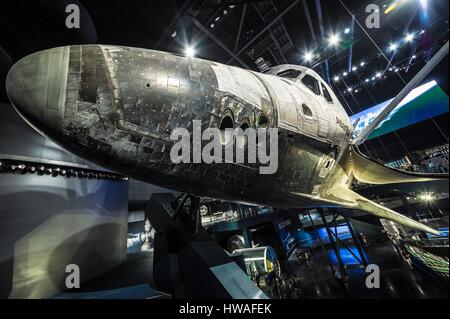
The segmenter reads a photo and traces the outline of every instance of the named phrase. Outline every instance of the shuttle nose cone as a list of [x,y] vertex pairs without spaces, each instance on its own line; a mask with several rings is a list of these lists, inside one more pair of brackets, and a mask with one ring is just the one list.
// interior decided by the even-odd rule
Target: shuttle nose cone
[[19,113],[32,125],[43,132],[56,129],[60,127],[64,109],[68,69],[69,47],[62,47],[34,53],[22,59],[13,66],[9,72],[6,81],[6,88],[9,99]]

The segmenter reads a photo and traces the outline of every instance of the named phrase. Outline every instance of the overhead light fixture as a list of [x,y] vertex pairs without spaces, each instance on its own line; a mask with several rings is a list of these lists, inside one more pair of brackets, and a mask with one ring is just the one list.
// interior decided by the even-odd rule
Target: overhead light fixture
[[355,66],[353,68],[352,66],[352,71],[355,71],[353,72],[357,71],[358,68]]
[[396,51],[398,49],[399,45],[396,43],[392,43],[389,47],[389,51]]
[[343,75],[345,78],[348,74],[348,72],[344,72]]
[[362,67],[365,66],[365,62],[364,61],[360,63],[361,68]]
[[303,57],[304,61],[309,62],[311,62],[314,58],[314,53],[311,51],[309,51],[305,53]]
[[426,202],[429,202],[434,200],[434,197],[432,193],[424,193],[419,196],[419,199]]
[[354,89],[350,87],[349,89],[348,87],[348,92],[352,92],[353,90]]
[[377,72],[375,76],[377,77],[375,78],[380,78],[382,75],[383,74],[379,72],[378,73]]
[[418,56],[414,55],[412,56],[412,60],[416,59],[417,57]]
[[424,11],[428,10],[428,0],[420,0],[420,5],[423,11],[424,9]]
[[350,28],[346,28],[344,31],[345,34],[349,34],[351,30]]
[[407,42],[408,43],[413,41],[415,36],[414,35],[413,33],[410,33],[406,35],[404,39],[406,43]]
[[328,44],[331,46],[335,46],[339,45],[339,44],[341,40],[340,36],[338,35],[340,34],[333,34],[329,36],[328,40]]
[[370,82],[370,79],[366,79],[365,81],[366,83]]
[[338,82],[340,80],[339,76],[335,76],[334,79],[335,82]]
[[191,57],[195,57],[195,53],[196,55],[195,49],[191,46],[189,46],[185,48],[185,56],[191,58]]

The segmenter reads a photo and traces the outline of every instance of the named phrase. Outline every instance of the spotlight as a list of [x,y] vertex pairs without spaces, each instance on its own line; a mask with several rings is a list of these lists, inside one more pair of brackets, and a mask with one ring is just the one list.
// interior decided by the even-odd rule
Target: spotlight
[[366,79],[365,81],[366,83],[370,82],[370,79]]
[[331,46],[337,46],[340,42],[341,40],[339,34],[332,34],[328,39],[328,44]]
[[344,72],[343,75],[345,78],[348,74],[348,72]]
[[314,53],[310,51],[309,51],[305,53],[303,57],[303,59],[307,62],[311,62],[314,58]]
[[420,4],[423,11],[427,11],[428,9],[428,0],[420,0]]
[[425,193],[421,195],[420,194],[419,199],[425,202],[429,202],[434,200],[434,197],[432,193]]
[[357,71],[357,67],[355,65],[353,68],[352,66],[352,71],[355,71],[353,72]]
[[410,33],[406,35],[404,39],[405,41],[405,42],[409,43],[413,41],[415,36],[413,35],[415,34]]
[[377,77],[375,78],[379,78],[383,75],[379,72],[378,73],[377,72],[375,76]]
[[335,82],[338,82],[340,80],[339,76],[335,76],[334,79]]
[[185,56],[191,58],[191,57],[195,57],[195,55],[196,53],[194,48],[190,46],[188,46],[187,48],[186,46],[185,52]]
[[399,45],[396,43],[392,43],[389,47],[389,51],[396,51],[398,49]]
[[351,30],[349,29],[351,28],[346,28],[344,32],[345,34],[349,34]]
[[412,60],[416,59],[417,57],[418,56],[414,55],[412,56]]
[[362,67],[365,66],[365,62],[364,61],[360,63],[361,68]]
[[350,87],[349,89],[348,87],[348,92],[352,92],[353,90],[354,89]]

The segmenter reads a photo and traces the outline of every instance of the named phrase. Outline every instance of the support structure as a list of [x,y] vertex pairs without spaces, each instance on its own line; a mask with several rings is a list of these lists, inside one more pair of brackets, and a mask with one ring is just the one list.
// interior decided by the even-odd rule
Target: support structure
[[285,15],[302,0],[295,0],[285,9],[267,25],[255,36],[249,41],[235,54],[227,61],[227,64],[229,64],[234,60],[235,60],[236,55],[238,57],[257,40],[274,25]]
[[[321,237],[319,235],[319,240],[323,253],[326,257],[331,270],[333,277],[334,275],[334,268],[332,263],[329,257],[328,256],[325,246]],[[311,223],[313,227],[314,233],[318,235],[317,228],[312,218],[310,213],[308,213],[309,218]]]
[[360,258],[359,260],[363,266],[367,267],[368,263],[369,264],[365,255],[360,241],[355,231],[351,222],[350,218],[346,217],[345,219],[350,232],[354,243],[357,248]]
[[347,273],[345,267],[345,266],[342,261],[341,254],[340,256],[339,248],[336,243],[335,238],[338,240],[338,239],[337,235],[336,238],[330,229],[330,226],[328,222],[324,213],[323,208],[318,208],[323,223],[327,232],[328,238],[329,236],[330,243],[336,255],[339,267],[339,270],[342,276],[346,275]]
[[199,198],[192,195],[184,194],[177,199],[173,194],[153,194],[146,207],[145,214],[155,229],[155,243],[153,276],[158,290],[171,294],[174,299],[198,298],[207,299],[215,298],[220,299],[267,299],[266,295],[249,279],[247,275],[212,238],[201,225],[201,219],[199,209]]

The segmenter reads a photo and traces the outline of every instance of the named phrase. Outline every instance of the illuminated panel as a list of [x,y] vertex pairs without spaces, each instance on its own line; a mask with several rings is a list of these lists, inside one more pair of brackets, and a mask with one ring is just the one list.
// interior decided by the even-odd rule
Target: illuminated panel
[[[368,140],[384,135],[434,117],[448,112],[449,102],[448,97],[435,81],[431,81],[413,90],[389,115],[369,136]],[[359,135],[389,104],[393,100],[391,99],[357,114],[351,117],[352,124],[356,127],[354,132],[355,136]]]

